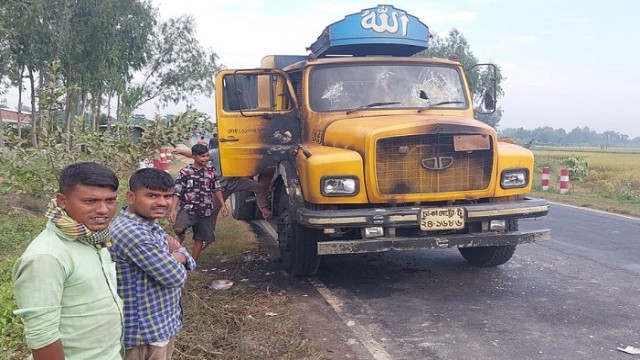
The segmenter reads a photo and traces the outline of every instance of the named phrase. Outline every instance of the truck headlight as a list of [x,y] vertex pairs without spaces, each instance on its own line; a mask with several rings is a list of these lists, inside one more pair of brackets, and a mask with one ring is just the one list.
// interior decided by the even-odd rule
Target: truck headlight
[[322,195],[327,196],[348,196],[357,194],[359,190],[359,180],[354,177],[348,177],[323,177],[321,180],[321,187]]
[[500,184],[502,188],[506,189],[527,187],[529,180],[529,173],[528,169],[507,169],[502,172]]

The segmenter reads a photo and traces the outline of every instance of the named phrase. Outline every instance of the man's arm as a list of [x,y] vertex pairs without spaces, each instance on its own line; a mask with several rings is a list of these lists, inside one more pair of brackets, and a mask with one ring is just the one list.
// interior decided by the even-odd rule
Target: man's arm
[[27,346],[31,349],[35,360],[49,359],[64,360],[65,356],[60,338],[59,328],[61,301],[64,287],[65,275],[64,269],[52,255],[35,255],[20,259],[15,263],[12,276],[14,295],[19,308],[13,312],[22,319]]
[[[128,249],[128,257],[148,276],[163,286],[169,288],[182,288],[185,284],[187,276],[187,267],[173,256],[173,252],[183,253],[180,248],[169,253],[167,248],[160,244],[167,241],[165,237],[159,241],[154,241],[146,235],[142,235],[143,238],[134,240],[134,244]],[[186,256],[192,260],[191,256],[187,252]],[[139,232],[134,236],[140,237]]]
[[171,203],[170,207],[169,216],[169,220],[171,223],[175,223],[177,217],[178,207],[178,206],[180,202],[180,198],[178,195],[174,194],[172,203]]
[[169,217],[169,222],[174,223],[177,217],[177,212],[178,206],[180,202],[180,197],[182,193],[184,186],[184,177],[182,171],[181,171],[178,176],[175,182],[173,200],[170,206]]
[[32,350],[32,355],[34,360],[65,360],[65,357],[61,340],[58,340],[53,343],[42,348],[38,349]]
[[217,190],[214,190],[214,194],[216,198],[220,204],[223,217],[229,216],[228,215],[229,213],[227,208],[226,203],[223,197],[222,191],[218,188]]

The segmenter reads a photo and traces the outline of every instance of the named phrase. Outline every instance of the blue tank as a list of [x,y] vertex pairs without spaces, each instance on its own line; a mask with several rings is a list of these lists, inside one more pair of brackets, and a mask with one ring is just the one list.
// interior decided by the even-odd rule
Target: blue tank
[[410,56],[428,48],[429,28],[417,18],[403,10],[397,9],[390,5],[379,5],[374,8],[364,9],[360,12],[349,15],[342,20],[334,23],[325,28],[320,36],[308,49],[318,57],[323,57],[335,55],[368,56],[378,55],[387,56]]

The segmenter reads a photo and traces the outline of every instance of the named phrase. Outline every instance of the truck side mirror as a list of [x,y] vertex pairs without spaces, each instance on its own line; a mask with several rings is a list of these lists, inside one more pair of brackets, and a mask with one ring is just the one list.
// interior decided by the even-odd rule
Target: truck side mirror
[[495,109],[495,101],[489,90],[485,90],[483,97],[483,100],[484,110],[490,111],[494,111]]

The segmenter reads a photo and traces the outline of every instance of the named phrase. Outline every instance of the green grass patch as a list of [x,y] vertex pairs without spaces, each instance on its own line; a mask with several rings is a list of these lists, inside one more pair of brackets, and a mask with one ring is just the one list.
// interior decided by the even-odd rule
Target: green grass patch
[[[534,150],[535,160],[533,191],[534,195],[553,201],[560,202],[628,215],[640,217],[640,150],[615,150],[557,149],[546,149],[544,150]],[[581,179],[571,178],[569,192],[563,195],[559,195],[559,184],[560,170],[566,166],[566,159],[577,157],[584,159],[588,165],[588,172]],[[546,166],[550,167],[550,191],[541,191],[541,169]]]
[[11,196],[10,198],[4,197],[0,203],[0,208],[4,210],[0,211],[0,354],[3,354],[3,360],[22,359],[27,357],[29,352],[23,341],[23,327],[19,318],[13,315],[13,310],[17,308],[13,295],[11,276],[11,269],[16,259],[36,235],[42,231],[45,221],[42,214],[33,213],[20,206],[36,206],[37,201],[33,203],[23,197]]

